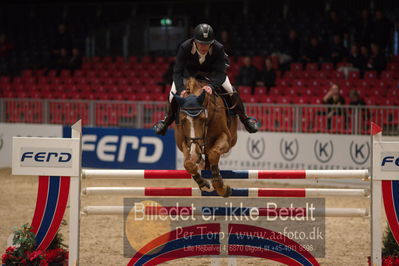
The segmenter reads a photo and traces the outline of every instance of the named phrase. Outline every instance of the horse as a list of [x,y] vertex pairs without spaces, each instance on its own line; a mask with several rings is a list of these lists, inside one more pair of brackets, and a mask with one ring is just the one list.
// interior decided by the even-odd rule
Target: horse
[[[230,151],[237,141],[237,115],[231,116],[228,113],[229,110],[220,94],[215,93],[209,94],[201,89],[207,82],[198,80],[193,77],[189,77],[186,83],[187,97],[174,96],[179,108],[178,117],[178,122],[175,129],[175,137],[178,148],[183,153],[184,159],[184,167],[191,175],[198,185],[201,191],[211,192],[214,188],[220,196],[227,197],[231,195],[231,190],[230,186],[224,184],[219,168],[219,162],[221,155]],[[208,181],[201,176],[201,170],[211,170],[212,178],[212,189]]]

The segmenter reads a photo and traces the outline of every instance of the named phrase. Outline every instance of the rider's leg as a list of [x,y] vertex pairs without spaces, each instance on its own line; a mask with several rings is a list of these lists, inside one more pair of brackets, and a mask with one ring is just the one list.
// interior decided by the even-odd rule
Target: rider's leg
[[164,119],[155,123],[153,127],[156,134],[164,136],[165,135],[168,128],[173,122],[175,119],[178,107],[176,102],[174,98],[174,95],[176,92],[175,84],[173,83],[170,91],[168,100],[167,104],[166,115]]
[[238,91],[235,90],[231,84],[227,75],[226,74],[226,79],[222,85],[223,89],[230,94],[230,101],[233,108],[234,113],[238,115],[241,121],[249,133],[254,133],[258,131],[258,125],[256,119],[250,118],[246,115],[245,107],[240,96],[239,95]]

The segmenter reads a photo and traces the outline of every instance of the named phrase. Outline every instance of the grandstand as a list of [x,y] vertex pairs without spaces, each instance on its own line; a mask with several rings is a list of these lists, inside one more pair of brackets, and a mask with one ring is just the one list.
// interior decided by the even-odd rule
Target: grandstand
[[[219,32],[226,29],[230,35],[231,49],[229,76],[247,103],[247,112],[262,121],[261,131],[302,132],[344,134],[367,134],[369,119],[384,126],[384,133],[397,134],[399,130],[399,101],[398,10],[388,2],[354,1],[333,4],[328,1],[306,1],[300,4],[295,1],[270,2],[265,6],[259,1],[215,1],[204,3],[198,0],[183,4],[177,1],[159,2],[153,1],[133,2],[102,2],[86,4],[69,3],[43,4],[2,4],[1,30],[12,45],[0,58],[0,122],[71,124],[81,118],[85,125],[119,127],[151,127],[154,122],[161,118],[169,87],[164,80],[164,74],[174,59],[176,48],[175,43],[166,43],[159,48],[150,34],[152,29],[176,29],[176,36],[187,38],[193,25],[206,19]],[[350,42],[369,47],[372,42],[379,42],[387,62],[382,69],[367,67],[360,71],[351,71],[346,77],[340,69],[348,65],[348,55],[334,63],[328,52],[331,46],[332,36],[337,33],[350,37],[346,38],[344,44],[349,54]],[[276,76],[275,85],[269,89],[263,86],[245,86],[236,83],[245,56],[251,56],[255,67],[261,71],[265,57],[271,58]],[[78,48],[82,55],[82,62],[78,68],[52,67],[54,45],[57,40],[57,28],[60,23],[65,24],[72,37],[68,49]],[[328,107],[321,101],[332,84],[339,85],[341,94],[349,104],[349,90],[357,90],[367,105],[333,106],[341,111],[329,121],[325,114]],[[379,29],[373,15],[378,9],[382,10],[390,24],[386,42],[370,30],[370,39],[366,44],[360,36],[362,10],[369,10],[370,29]],[[279,56],[287,45],[286,34],[292,27],[299,33],[300,57],[287,63],[283,62]],[[325,48],[323,56],[315,62],[303,60],[308,38],[315,34]],[[172,17],[171,25],[154,25],[165,17]],[[337,10],[337,22],[330,18],[332,10]],[[228,2],[231,12],[221,12]]]

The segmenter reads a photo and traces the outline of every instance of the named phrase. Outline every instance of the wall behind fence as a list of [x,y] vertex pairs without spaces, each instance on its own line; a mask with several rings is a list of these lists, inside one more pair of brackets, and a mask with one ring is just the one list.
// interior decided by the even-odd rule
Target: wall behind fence
[[[174,137],[173,130],[169,130],[166,135],[162,137],[155,135],[152,129],[133,129],[111,128],[83,127],[82,143],[83,157],[82,167],[94,168],[115,169],[175,169],[176,165],[176,148]],[[64,127],[63,137],[70,137],[70,127]]]
[[[238,140],[237,145],[233,147],[232,151],[221,159],[220,165],[221,169],[244,170],[251,169],[255,170],[270,169],[364,169],[370,167],[370,160],[371,152],[370,137],[366,136],[346,135],[316,134],[286,133],[278,133],[260,132],[256,134],[249,134],[243,130],[238,133]],[[177,165],[178,169],[182,169],[183,165],[182,161],[183,159],[182,155],[178,151],[177,156]]]

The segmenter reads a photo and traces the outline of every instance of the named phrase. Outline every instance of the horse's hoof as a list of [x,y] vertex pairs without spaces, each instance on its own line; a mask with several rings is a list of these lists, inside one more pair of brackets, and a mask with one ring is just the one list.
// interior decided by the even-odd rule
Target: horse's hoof
[[210,186],[209,182],[205,182],[207,183],[199,187],[201,191],[207,192],[211,192],[214,191],[213,187]]
[[229,197],[230,195],[231,197],[232,191],[231,187],[227,185],[226,187],[225,185],[225,191],[223,195],[220,196],[223,196],[225,198]]

